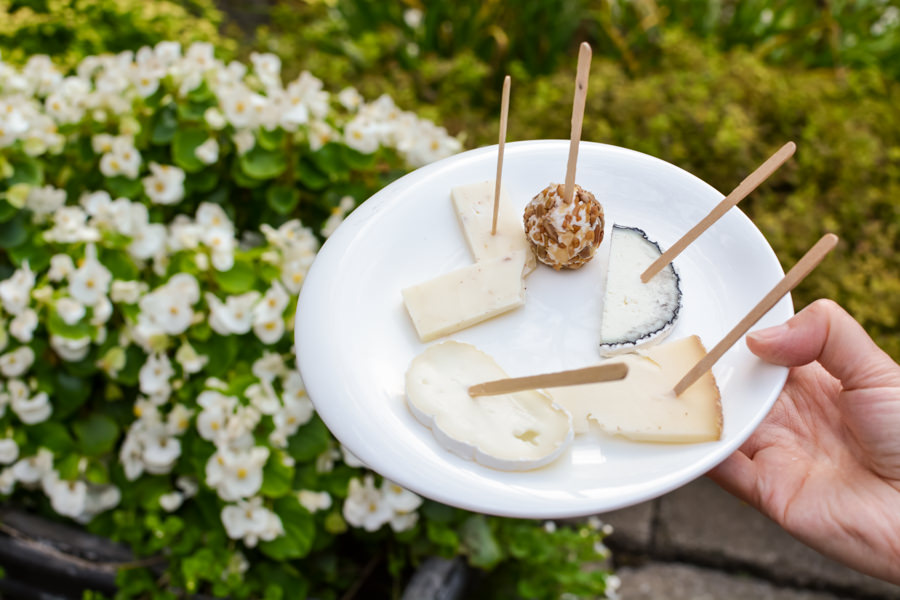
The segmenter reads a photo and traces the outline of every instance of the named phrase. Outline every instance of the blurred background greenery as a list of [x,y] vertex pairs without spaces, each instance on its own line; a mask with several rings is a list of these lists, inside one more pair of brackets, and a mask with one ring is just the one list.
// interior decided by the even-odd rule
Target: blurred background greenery
[[145,3],[138,0],[0,0],[0,11],[12,16],[0,25],[0,49],[10,62],[36,51],[61,54],[70,65],[81,54],[123,50],[162,39],[211,40],[228,56],[246,57],[253,51],[272,51],[282,58],[286,78],[307,68],[335,91],[351,84],[370,99],[387,92],[403,108],[432,119],[460,136],[467,147],[496,143],[500,83],[507,72],[514,77],[508,140],[568,137],[576,48],[583,39],[593,44],[594,57],[583,139],[628,147],[673,162],[726,193],[788,139],[798,144],[797,156],[741,205],[768,239],[785,266],[790,266],[828,229],[841,235],[842,244],[794,294],[797,309],[821,296],[833,298],[845,306],[896,360],[900,357],[900,114],[895,107],[900,95],[900,8],[895,0],[589,0],[459,0],[452,2],[337,0],[199,0]]

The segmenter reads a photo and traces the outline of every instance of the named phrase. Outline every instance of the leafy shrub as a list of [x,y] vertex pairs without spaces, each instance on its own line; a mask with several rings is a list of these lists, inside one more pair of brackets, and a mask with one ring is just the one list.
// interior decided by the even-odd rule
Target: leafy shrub
[[163,557],[162,571],[134,568],[121,570],[119,597],[171,598],[195,592],[237,598],[334,598],[362,579],[376,562],[397,583],[423,555],[465,555],[472,565],[495,571],[496,589],[507,595],[603,594],[608,572],[581,570],[581,560],[604,556],[602,527],[544,529],[541,523],[487,518],[426,501],[369,473],[333,439],[313,409],[294,364],[291,333],[296,296],[321,241],[357,203],[409,169],[457,151],[461,144],[439,127],[397,107],[387,95],[368,103],[351,87],[333,96],[309,72],[283,84],[280,61],[274,55],[251,55],[252,66],[217,59],[211,45],[165,42],[130,53],[85,57],[67,77],[45,56],[31,56],[20,69],[0,64],[0,422],[0,494],[42,513],[86,524],[89,530],[129,544],[139,556]]

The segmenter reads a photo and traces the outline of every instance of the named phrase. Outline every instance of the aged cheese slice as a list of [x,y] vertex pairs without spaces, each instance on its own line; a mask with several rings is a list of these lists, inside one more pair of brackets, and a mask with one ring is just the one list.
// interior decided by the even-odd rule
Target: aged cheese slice
[[536,261],[525,236],[522,219],[514,209],[505,191],[501,187],[496,234],[491,234],[495,186],[494,180],[454,187],[451,191],[452,202],[466,241],[475,262],[507,255],[513,252],[526,251],[526,275],[535,268]]
[[701,442],[719,439],[722,431],[722,414],[719,391],[712,373],[708,372],[677,398],[672,391],[675,384],[707,353],[697,336],[691,336],[652,347],[640,352],[618,356],[611,360],[626,362],[629,368],[628,376],[620,381],[550,389],[556,403],[571,412],[576,433],[583,433],[589,430],[588,419],[596,422],[603,431],[638,441],[659,442]]
[[640,275],[661,253],[659,246],[647,238],[646,234],[640,229],[615,225],[612,230],[609,263],[601,318],[600,345],[601,354],[608,355],[631,351],[639,347],[659,342],[671,332],[680,311],[682,295],[679,284],[679,277],[672,263],[668,265],[647,283],[641,282]]
[[408,405],[418,420],[430,428],[441,445],[464,458],[501,470],[528,470],[547,464],[559,456],[573,439],[570,417],[567,412],[554,404],[549,396],[539,391],[527,391],[504,395],[471,397],[466,390],[473,384],[508,377],[502,368],[488,355],[471,345],[454,341],[446,341],[429,347],[413,360],[406,374],[406,386]]
[[520,306],[524,304],[523,272],[528,252],[518,251],[510,254],[478,262],[439,276],[431,280],[403,289],[402,294],[405,305],[421,340],[425,342],[465,328]]

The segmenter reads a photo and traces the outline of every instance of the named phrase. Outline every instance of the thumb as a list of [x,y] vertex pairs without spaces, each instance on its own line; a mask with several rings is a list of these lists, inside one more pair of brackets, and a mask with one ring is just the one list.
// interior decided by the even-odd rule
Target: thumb
[[828,300],[818,300],[802,310],[784,324],[748,334],[747,345],[752,352],[766,361],[783,366],[797,366],[817,361],[830,373],[840,380],[845,391],[862,388],[900,385],[900,367],[884,352],[879,348],[855,319],[835,302]]

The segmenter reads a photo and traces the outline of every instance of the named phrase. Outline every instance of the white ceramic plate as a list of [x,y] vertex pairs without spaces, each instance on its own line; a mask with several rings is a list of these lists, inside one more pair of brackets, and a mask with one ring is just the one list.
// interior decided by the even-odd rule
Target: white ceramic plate
[[[453,186],[495,178],[496,146],[466,152],[421,168],[384,188],[356,209],[323,246],[311,268],[299,298],[296,325],[297,363],[316,410],[337,439],[374,471],[426,497],[469,510],[512,517],[559,518],[601,513],[651,499],[701,476],[740,446],[768,412],[786,380],[787,369],[762,363],[740,341],[715,366],[714,373],[722,394],[725,428],[720,442],[682,445],[638,443],[600,434],[576,436],[573,446],[550,466],[527,472],[500,472],[463,459],[445,450],[407,408],[403,378],[411,359],[423,350],[402,303],[400,289],[472,262],[452,208],[449,192]],[[494,357],[511,377],[583,366],[596,362],[603,267],[596,259],[580,270],[557,272],[542,265],[526,279],[526,306],[448,337],[473,344]],[[682,312],[670,340],[696,333],[709,349],[716,344],[783,275],[779,262],[760,232],[742,212],[734,208],[676,259],[684,297]],[[577,182],[594,193],[604,206],[607,222],[640,227],[666,249],[722,199],[722,195],[703,181],[664,161],[626,149],[585,142],[579,148]],[[541,188],[564,179],[569,141],[543,140],[507,144],[502,183],[514,203],[522,208]],[[758,326],[781,323],[794,313],[789,296],[781,301]]]

